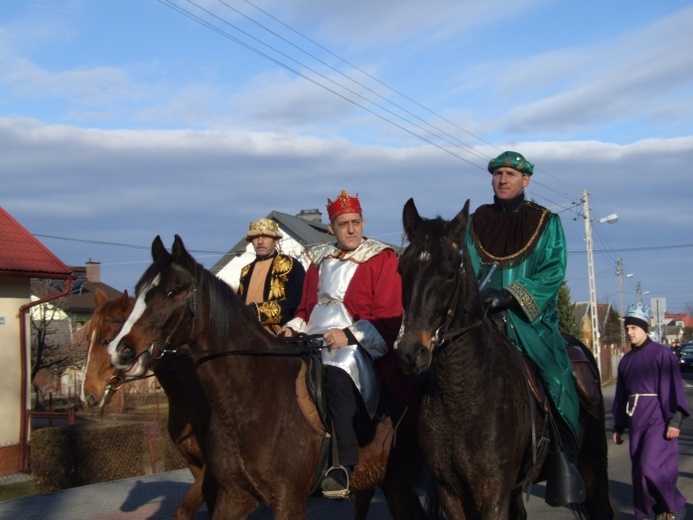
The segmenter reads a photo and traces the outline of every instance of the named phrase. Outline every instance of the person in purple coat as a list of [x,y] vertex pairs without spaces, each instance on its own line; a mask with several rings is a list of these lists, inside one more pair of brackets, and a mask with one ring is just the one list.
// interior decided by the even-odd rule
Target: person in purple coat
[[651,340],[648,334],[650,309],[639,302],[628,307],[624,321],[626,332],[632,348],[622,359],[618,367],[618,377],[613,406],[614,425],[613,442],[622,445],[622,434],[627,427],[631,438],[629,443],[632,468],[633,496],[635,519],[648,519],[653,512],[657,520],[681,520],[685,512],[686,499],[676,487],[678,472],[678,440],[683,419],[689,415],[683,383],[676,356],[670,349]]

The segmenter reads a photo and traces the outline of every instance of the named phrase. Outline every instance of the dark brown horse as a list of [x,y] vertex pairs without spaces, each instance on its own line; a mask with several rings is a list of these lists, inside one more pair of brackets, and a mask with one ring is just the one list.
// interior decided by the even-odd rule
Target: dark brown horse
[[[205,458],[197,438],[204,438],[209,418],[209,409],[191,360],[168,358],[154,366],[154,372],[169,400],[168,432],[178,451],[182,454],[194,478],[193,484],[174,514],[175,520],[191,520],[203,503],[202,485],[205,468]],[[116,337],[134,307],[134,299],[128,297],[127,290],[118,298],[109,301],[103,291],[97,289],[95,295],[96,307],[87,329],[89,343],[82,394],[82,399],[91,406],[103,407],[127,377],[125,373],[114,368],[111,364],[107,349],[108,344]]]
[[[269,505],[278,520],[304,519],[307,514],[307,497],[312,486],[324,438],[305,418],[296,396],[297,377],[302,364],[301,358],[283,355],[261,356],[250,354],[271,349],[287,353],[286,344],[266,332],[230,287],[196,262],[177,235],[170,254],[157,236],[152,245],[153,262],[137,283],[135,308],[118,336],[108,347],[112,363],[119,369],[142,373],[164,352],[186,343],[198,358],[197,372],[210,405],[211,415],[205,446],[208,463],[204,486],[205,498],[210,482],[219,489],[214,501],[213,518],[245,519],[261,502]],[[371,499],[375,485],[381,485],[393,518],[426,518],[418,498],[410,491],[419,466],[414,428],[402,421],[393,446],[391,430],[384,442],[372,443],[360,452],[360,461],[352,473],[351,490],[357,494],[357,506]],[[367,500],[358,501],[363,492]]]
[[[415,374],[424,373],[426,383],[419,422],[419,442],[433,472],[442,505],[450,519],[525,519],[526,514],[522,501],[522,486],[544,478],[542,466],[551,432],[547,419],[530,394],[519,355],[506,337],[483,311],[477,283],[465,241],[469,201],[453,220],[422,219],[411,198],[405,205],[403,214],[404,228],[409,243],[400,260],[400,272],[402,276],[405,325],[398,346],[403,365]],[[579,468],[586,484],[587,498],[575,513],[592,519],[612,519],[613,514],[608,491],[607,452],[602,395],[597,417],[580,410]],[[544,437],[543,446],[533,440],[533,407],[537,440]]]

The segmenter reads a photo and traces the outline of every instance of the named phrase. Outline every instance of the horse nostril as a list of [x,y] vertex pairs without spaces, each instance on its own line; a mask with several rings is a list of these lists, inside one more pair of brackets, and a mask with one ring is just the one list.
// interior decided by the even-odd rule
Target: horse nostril
[[88,405],[91,406],[95,406],[97,402],[97,401],[94,395],[92,394],[87,394],[85,397],[85,399]]
[[135,349],[130,345],[121,341],[116,348],[116,352],[120,359],[125,361],[131,359],[135,357]]

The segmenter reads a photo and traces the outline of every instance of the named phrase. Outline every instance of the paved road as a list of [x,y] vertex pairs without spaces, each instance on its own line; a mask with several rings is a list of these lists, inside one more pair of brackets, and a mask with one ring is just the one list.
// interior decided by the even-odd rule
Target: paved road
[[[0,519],[45,520],[109,520],[170,519],[186,492],[192,480],[186,469],[149,476],[87,486],[15,500],[0,502]],[[614,505],[622,520],[633,520],[630,475],[630,465],[627,444],[617,446],[609,441],[609,464],[610,488]],[[693,419],[685,422],[680,441],[680,471],[678,484],[683,494],[688,497],[687,516],[693,519],[693,505],[689,502],[693,494]],[[309,499],[309,520],[349,520],[353,519],[353,501],[335,502],[321,498]],[[544,485],[536,485],[526,505],[530,519],[547,520],[574,520],[572,512],[565,508],[551,508],[543,502]],[[369,520],[387,520],[389,516],[382,496],[378,494],[374,499],[369,516]],[[689,407],[693,410],[693,374],[684,374]],[[265,507],[253,514],[251,520],[269,520],[273,517]],[[611,409],[614,386],[604,388],[607,410]],[[198,511],[195,520],[206,520],[208,516],[205,509]],[[611,431],[613,423],[611,416],[607,413],[607,431]]]

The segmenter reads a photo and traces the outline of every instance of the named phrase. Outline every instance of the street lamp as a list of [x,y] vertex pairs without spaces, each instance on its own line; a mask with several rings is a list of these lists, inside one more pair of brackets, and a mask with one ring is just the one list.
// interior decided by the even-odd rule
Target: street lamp
[[[619,288],[620,312],[620,317],[619,321],[620,323],[621,339],[620,343],[622,347],[626,345],[626,341],[624,323],[624,312],[623,289],[623,265],[622,260],[619,256],[617,259],[617,268],[616,273],[618,277]],[[632,274],[626,274],[625,277],[628,278],[635,276]]]
[[[588,267],[589,288],[590,296],[590,314],[592,338],[592,348],[596,358],[600,379],[602,375],[601,364],[601,350],[599,340],[598,315],[597,311],[596,288],[594,269],[592,229],[592,223],[588,199],[589,194],[586,188],[583,191],[583,200]],[[618,221],[618,217],[615,213],[598,220],[599,223],[614,223]]]

